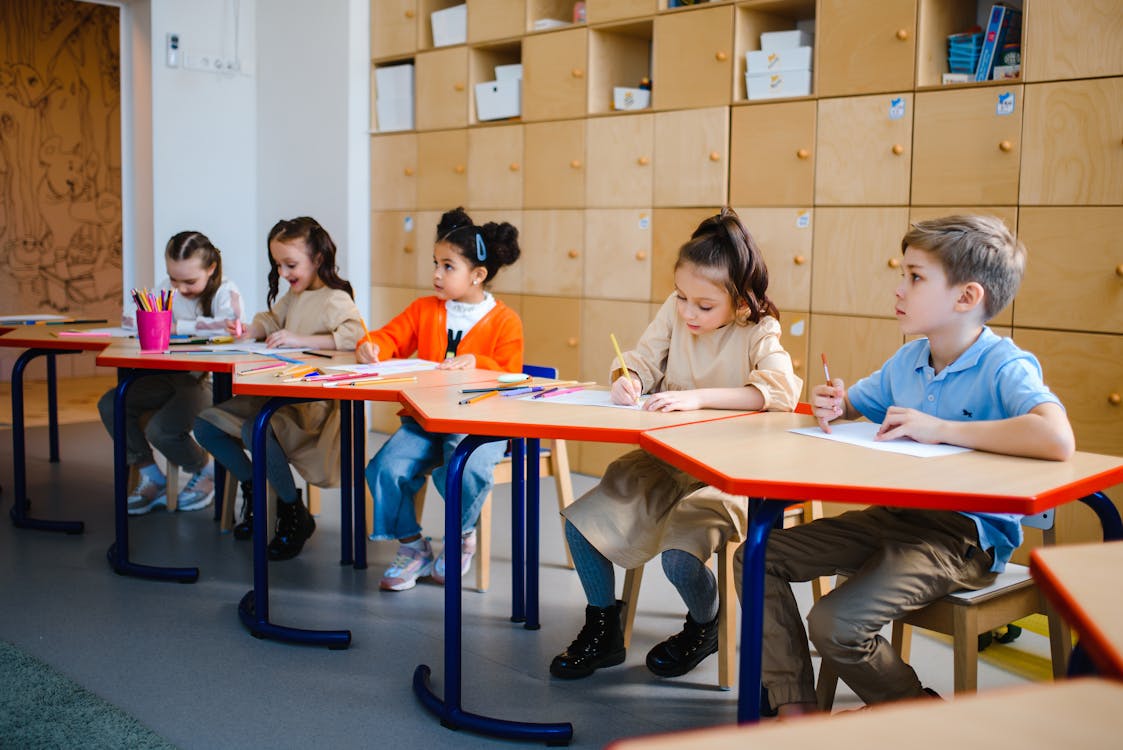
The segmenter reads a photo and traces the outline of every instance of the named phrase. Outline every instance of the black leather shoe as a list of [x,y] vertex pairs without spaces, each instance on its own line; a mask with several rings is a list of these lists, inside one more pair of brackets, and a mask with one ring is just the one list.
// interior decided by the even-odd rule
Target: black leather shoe
[[564,652],[553,659],[550,666],[551,675],[563,679],[575,679],[587,677],[599,668],[613,666],[623,663],[626,655],[621,622],[621,601],[604,609],[586,605],[586,622],[576,638]]
[[277,502],[277,518],[275,535],[268,547],[269,560],[278,561],[290,559],[298,555],[306,542],[312,535],[315,529],[315,521],[302,501],[298,490],[297,500],[292,503]]
[[682,631],[653,647],[646,657],[646,664],[650,671],[659,677],[674,677],[683,675],[694,669],[704,659],[718,650],[718,619],[717,615],[710,623],[699,624],[688,614]]
[[233,533],[235,539],[240,540],[247,540],[252,538],[253,530],[253,489],[252,482],[241,482],[241,489],[243,501],[242,504],[241,521],[234,526]]

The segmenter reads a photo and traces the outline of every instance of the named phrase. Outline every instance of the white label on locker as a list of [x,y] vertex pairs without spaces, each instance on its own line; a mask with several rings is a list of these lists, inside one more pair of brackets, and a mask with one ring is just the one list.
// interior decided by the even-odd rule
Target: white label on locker
[[650,226],[650,220],[649,216],[645,214],[641,214],[639,220],[638,224],[638,228],[642,230],[648,230]]
[[404,219],[403,223],[403,227],[404,231],[408,233],[413,231],[413,223],[414,225],[413,217],[407,215]]
[[793,323],[790,327],[790,334],[793,336],[802,336],[805,329],[805,321],[801,318]]
[[997,97],[996,112],[996,116],[1003,116],[1013,114],[1015,110],[1015,96],[1013,92],[1000,92]]
[[809,227],[811,222],[810,212],[805,210],[797,214],[795,226],[800,229],[805,229]]
[[888,114],[890,120],[897,120],[905,117],[906,109],[904,97],[895,97],[891,99]]

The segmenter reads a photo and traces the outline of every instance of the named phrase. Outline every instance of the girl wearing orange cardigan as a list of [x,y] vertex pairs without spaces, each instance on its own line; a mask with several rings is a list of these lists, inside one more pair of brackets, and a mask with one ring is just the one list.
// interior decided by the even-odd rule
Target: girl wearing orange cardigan
[[[421,359],[439,361],[441,369],[481,368],[517,373],[523,365],[523,334],[521,321],[514,311],[485,290],[499,269],[516,261],[520,253],[517,228],[507,223],[476,226],[460,207],[441,216],[434,249],[433,296],[417,299],[386,325],[361,339],[356,349],[357,360],[364,363],[411,356],[415,351]],[[414,587],[418,578],[430,575],[436,583],[444,584],[445,562],[443,550],[435,560],[429,541],[422,536],[412,500],[430,472],[443,498],[447,462],[464,435],[429,433],[409,416],[402,416],[401,425],[366,466],[366,476],[373,500],[373,540],[399,539],[399,551],[379,583],[382,590],[403,591]],[[464,468],[463,489],[461,574],[467,573],[476,550],[475,528],[483,502],[492,488],[494,466],[503,458],[505,442],[485,443],[471,454]]]

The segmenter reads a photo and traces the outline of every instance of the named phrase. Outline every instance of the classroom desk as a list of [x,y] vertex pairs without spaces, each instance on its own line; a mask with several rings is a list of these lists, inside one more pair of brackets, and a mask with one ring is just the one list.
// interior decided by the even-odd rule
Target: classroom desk
[[0,330],[6,331],[0,338],[0,346],[25,349],[13,365],[11,377],[12,424],[14,491],[13,506],[10,511],[12,522],[16,527],[76,534],[83,532],[84,524],[80,521],[57,521],[32,518],[27,514],[28,500],[26,496],[26,456],[23,377],[28,362],[40,356],[46,356],[48,405],[49,461],[56,464],[59,460],[59,445],[56,355],[89,351],[101,351],[114,340],[106,336],[59,336],[60,331],[71,331],[95,326],[70,324],[66,325],[48,325],[2,326]]
[[[311,381],[289,382],[269,372],[236,377],[233,387],[234,395],[269,397],[254,421],[252,456],[264,456],[266,428],[273,414],[286,405],[319,400],[341,400],[340,440],[342,533],[345,541],[343,565],[350,563],[350,542],[353,524],[355,568],[366,568],[365,521],[365,424],[364,401],[398,401],[404,387],[433,388],[459,392],[454,386],[495,380],[497,373],[478,369],[463,370],[438,370],[404,373],[405,377],[416,377],[416,382],[392,381],[385,384],[365,383],[360,385],[329,387]],[[350,646],[350,630],[308,630],[272,623],[269,618],[269,605],[266,512],[266,475],[264,461],[254,460],[253,588],[241,598],[238,610],[240,620],[255,637],[341,649]],[[353,353],[341,353],[333,364],[355,363]],[[309,360],[307,364],[317,365],[325,363]]]
[[[490,398],[472,405],[459,405],[460,393],[433,389],[405,389],[404,402],[426,430],[469,434],[450,458],[446,492],[446,559],[459,559],[461,498],[460,485],[464,464],[472,451],[481,444],[501,439],[524,438],[535,455],[541,438],[639,444],[642,432],[711,420],[723,420],[745,413],[721,410],[662,413],[603,407],[563,405],[544,400]],[[444,699],[435,694],[429,682],[430,667],[422,663],[414,672],[413,689],[426,708],[450,728],[463,729],[509,739],[543,741],[549,744],[567,744],[573,736],[571,723],[539,724],[515,721],[468,713],[461,708],[461,631],[462,617],[460,576],[449,569],[445,587]],[[526,628],[538,628],[537,543],[539,507],[537,461],[528,462],[526,510],[527,547],[526,564]]]
[[[126,462],[125,428],[125,401],[129,387],[143,375],[166,371],[191,372],[210,372],[213,378],[213,404],[230,399],[232,374],[236,366],[273,361],[266,355],[178,352],[173,348],[167,353],[142,353],[136,339],[113,344],[99,354],[96,363],[100,366],[117,368],[118,372],[114,411],[114,473],[115,541],[107,550],[108,562],[117,574],[193,584],[198,578],[198,567],[179,568],[142,565],[129,560],[127,499],[128,468]],[[221,516],[226,471],[216,462],[215,469],[215,519]]]
[[812,499],[946,510],[1033,514],[1079,498],[1098,512],[1107,538],[1123,529],[1116,508],[1098,490],[1123,481],[1123,458],[1078,452],[1067,462],[1035,460],[974,451],[937,458],[919,458],[858,447],[788,432],[789,428],[815,426],[813,417],[789,413],[765,413],[748,417],[646,433],[640,441],[644,449],[713,486],[733,494],[766,498],[752,515],[745,543],[738,722],[759,721],[764,557],[768,533],[787,505]]
[[1109,543],[1043,547],[1033,550],[1030,561],[1030,571],[1041,591],[1080,636],[1079,643],[1101,673],[1119,680],[1123,678],[1123,600],[1117,588],[1118,574],[1123,568],[1123,540]]
[[1123,708],[1123,684],[1101,679],[1081,679],[1054,683],[1044,683],[957,697],[952,701],[909,701],[845,715],[806,717],[787,722],[773,722],[755,726],[723,727],[628,739],[609,744],[610,750],[775,750],[862,750],[906,746],[913,750],[1020,748],[1079,748],[1083,750],[1118,748],[1120,719]]

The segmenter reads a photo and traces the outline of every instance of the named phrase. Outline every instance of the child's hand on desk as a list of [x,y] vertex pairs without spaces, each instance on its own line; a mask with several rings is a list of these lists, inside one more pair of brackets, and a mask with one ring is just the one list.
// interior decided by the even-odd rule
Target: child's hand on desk
[[632,405],[637,403],[642,393],[642,387],[639,381],[632,378],[629,373],[614,381],[611,388],[611,399],[613,403],[624,405]]
[[669,391],[650,395],[644,404],[643,409],[649,411],[669,412],[676,411],[690,411],[702,408],[702,404],[695,391]]
[[303,337],[285,329],[280,329],[268,335],[265,340],[266,345],[271,348],[291,347],[296,348],[302,347],[306,345]]
[[909,438],[919,443],[934,444],[944,442],[940,435],[945,421],[914,409],[895,406],[888,409],[884,420],[875,439],[879,441],[901,438]]
[[363,341],[356,349],[356,358],[359,363],[364,364],[377,363],[379,360],[378,356],[380,347],[367,341]]
[[446,370],[459,370],[468,369],[474,367],[476,362],[475,354],[466,354],[443,360],[438,364],[437,369]]
[[817,420],[819,425],[824,432],[831,433],[829,422],[844,415],[844,407],[845,387],[842,379],[834,378],[831,384],[822,384],[812,387],[810,403],[813,415]]

